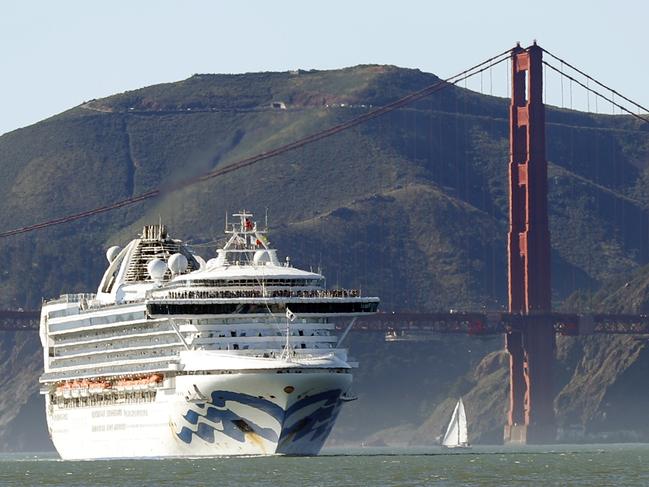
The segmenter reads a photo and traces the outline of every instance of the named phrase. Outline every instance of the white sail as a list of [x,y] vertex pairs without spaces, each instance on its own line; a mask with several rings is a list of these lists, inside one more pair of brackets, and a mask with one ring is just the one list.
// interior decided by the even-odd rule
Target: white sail
[[442,445],[450,448],[464,446],[468,446],[468,438],[466,414],[462,400],[460,399],[456,405],[449,423],[446,432],[442,441]]
[[468,445],[468,439],[467,422],[465,410],[463,402],[461,398],[460,398],[457,405],[458,409],[459,440],[460,445]]

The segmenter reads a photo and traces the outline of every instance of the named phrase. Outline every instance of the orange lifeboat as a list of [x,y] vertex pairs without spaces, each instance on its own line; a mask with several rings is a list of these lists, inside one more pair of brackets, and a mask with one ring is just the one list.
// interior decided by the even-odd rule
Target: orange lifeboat
[[70,383],[66,381],[58,385],[55,390],[55,395],[58,397],[62,397],[69,398],[71,394],[71,385]]
[[85,379],[81,380],[65,381],[58,384],[55,390],[55,395],[58,397],[70,398],[71,397],[86,397],[93,394],[101,393],[111,388],[112,386],[111,382],[104,380],[92,380]]
[[101,393],[108,389],[110,389],[111,385],[110,382],[106,381],[93,381],[89,382],[88,387],[89,392],[94,394]]
[[163,375],[161,374],[154,374],[150,376],[149,376],[147,380],[147,382],[148,388],[153,389],[160,383],[163,381]]
[[151,374],[153,375],[142,377],[143,376],[136,377],[132,377],[121,379],[115,382],[115,387],[119,390],[143,390],[149,388],[154,388],[158,383],[162,382],[163,378],[163,374]]

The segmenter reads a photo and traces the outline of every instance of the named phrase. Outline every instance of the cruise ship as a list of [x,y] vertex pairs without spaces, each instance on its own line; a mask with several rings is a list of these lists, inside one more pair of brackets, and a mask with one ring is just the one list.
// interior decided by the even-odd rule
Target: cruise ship
[[266,225],[260,229],[249,212],[235,213],[235,223],[226,224],[226,243],[206,262],[181,241],[170,238],[164,225],[145,226],[141,235],[123,248],[111,247],[107,252],[108,266],[95,294],[66,294],[42,304],[40,335],[44,353],[44,372],[39,381],[45,400],[48,428],[54,445],[62,459],[229,456],[240,455],[315,455],[321,450],[344,403],[354,399],[350,392],[353,366],[342,343],[357,317],[378,311],[379,298],[362,296],[358,290],[328,289],[322,273],[293,268],[288,257],[282,262],[268,241]]

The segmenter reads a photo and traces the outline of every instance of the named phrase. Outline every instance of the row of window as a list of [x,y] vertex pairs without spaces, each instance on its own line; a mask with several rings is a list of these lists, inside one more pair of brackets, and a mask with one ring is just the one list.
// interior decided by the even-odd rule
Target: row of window
[[48,324],[50,333],[62,331],[83,327],[111,324],[117,324],[123,322],[127,322],[146,319],[146,315],[143,310],[117,314],[109,314],[101,316],[95,316],[77,320],[62,323]]
[[178,354],[178,349],[164,349],[160,350],[154,349],[149,350],[139,350],[110,353],[103,355],[99,358],[93,356],[69,358],[61,358],[54,360],[51,364],[51,368],[58,368],[74,366],[84,366],[91,365],[99,360],[103,362],[144,359],[158,357],[170,357]]
[[[51,365],[52,369],[75,366],[88,366],[100,360],[103,362],[112,362],[116,361],[144,359],[158,357],[169,357],[176,356],[182,348],[181,344],[167,343],[164,345],[172,345],[162,348],[155,348],[143,350],[126,350],[118,352],[108,353],[96,355],[88,355],[66,358],[65,355],[59,356],[50,355],[53,359]],[[243,343],[237,343],[218,341],[212,341],[214,342],[202,343],[194,349],[213,350],[255,350],[268,348],[269,342]],[[294,349],[305,349],[310,348],[314,349],[333,348],[333,344],[329,341],[314,342],[308,343],[298,341],[289,345]],[[280,347],[285,348],[284,343]]]
[[191,286],[217,287],[250,286],[270,286],[293,287],[322,286],[325,280],[319,279],[262,279],[201,279],[180,281],[177,285],[182,287]]
[[213,314],[285,314],[287,306],[295,314],[306,313],[329,314],[358,313],[375,312],[378,307],[378,302],[368,301],[369,302],[355,301],[351,302],[300,302],[278,303],[174,303],[155,302],[147,304],[147,310],[150,315],[190,315]]
[[56,346],[80,343],[78,344],[91,343],[96,340],[102,340],[123,337],[129,337],[140,334],[173,333],[173,330],[169,329],[166,323],[164,329],[161,328],[161,323],[157,322],[150,322],[139,326],[124,327],[117,330],[114,328],[102,328],[93,332],[85,331],[81,333],[69,334],[54,337]]
[[[103,359],[114,355],[112,354],[103,355],[101,352],[108,352],[117,348],[129,349],[128,354],[144,352],[129,351],[138,347],[165,346],[180,345],[177,336],[168,335],[163,337],[151,337],[144,339],[130,341],[126,343],[120,340],[116,343],[110,342],[101,342],[89,345],[79,345],[50,349],[50,357],[62,359],[72,355],[90,354],[94,357],[101,355]],[[259,333],[249,335],[244,331],[239,333],[232,329],[228,335],[222,332],[192,333],[186,335],[187,341],[192,344],[195,340],[201,340],[200,346],[195,348],[228,349],[232,344],[232,338],[272,338],[272,341],[257,341],[251,345],[255,348],[260,348],[260,345],[267,345],[276,343],[278,339],[282,339],[286,335],[280,331],[275,331],[273,335]],[[327,332],[314,331],[305,335],[304,330],[296,330],[290,336],[295,337],[315,337],[325,342],[337,340]],[[243,349],[250,349],[250,344],[244,345]],[[301,348],[306,348],[306,344],[303,343]],[[154,350],[153,355],[157,354],[158,350]],[[235,350],[240,348],[237,343]],[[318,343],[313,347],[318,349]],[[224,337],[226,341],[219,340]],[[216,340],[207,341],[215,338]]]
[[[263,348],[256,347],[252,347],[248,344],[243,344],[235,343],[231,344],[214,343],[202,345],[199,349],[204,350],[217,350],[221,351],[236,350],[263,350]],[[293,350],[302,349],[330,349],[334,348],[332,343],[323,343],[321,342],[313,344],[310,346],[303,342],[301,343],[290,343],[288,348]],[[281,354],[281,351],[286,349],[286,345],[282,344],[281,350],[277,350],[263,353],[263,358],[268,358],[272,355],[274,358],[277,354]]]
[[[162,328],[162,323],[152,322],[141,326],[134,326],[117,330],[113,328],[106,328],[95,331],[55,337],[55,347],[61,347],[69,345],[68,350],[79,350],[88,345],[92,346],[96,349],[103,348],[96,346],[100,343],[95,340],[110,341],[133,340],[128,343],[145,345],[149,342],[160,342],[156,335],[163,336],[175,333],[166,322]],[[253,336],[268,336],[270,331],[277,335],[282,334],[275,329],[268,326],[275,323],[260,322],[260,320],[253,320],[249,323],[235,322],[238,320],[230,320],[230,323],[218,322],[211,324],[218,329],[199,331],[199,335],[210,337],[240,336],[245,337],[249,333]],[[313,322],[308,324],[306,319],[301,319],[301,324],[310,327],[307,331],[301,329],[295,332],[300,336],[309,336],[330,335],[326,328],[333,328],[333,325],[329,325],[323,329],[314,329],[313,326],[321,327],[324,320],[310,320]],[[223,329],[227,326],[232,326],[233,324],[253,326],[257,325],[266,326],[267,330],[254,329],[246,331],[229,330]],[[208,326],[208,320],[186,320],[183,324],[193,324],[197,326]],[[142,334],[145,338],[138,340],[138,334]]]
[[58,396],[54,394],[50,394],[50,403],[61,408],[74,408],[94,406],[104,406],[120,404],[126,404],[149,403],[155,401],[156,391],[132,391],[128,392],[122,391],[112,391],[108,393],[92,395],[86,397],[66,398]]
[[114,349],[115,348],[135,348],[155,345],[178,344],[178,337],[175,335],[168,335],[166,336],[157,336],[138,339],[128,339],[128,341],[121,340],[116,343],[110,342],[99,342],[95,343],[61,347],[57,344],[55,351],[55,356],[59,356],[63,357],[68,355],[72,355],[85,352],[94,352]]

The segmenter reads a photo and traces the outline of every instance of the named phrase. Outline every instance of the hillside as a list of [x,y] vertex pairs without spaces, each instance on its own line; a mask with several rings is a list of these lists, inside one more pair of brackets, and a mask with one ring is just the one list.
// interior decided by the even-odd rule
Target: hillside
[[[193,242],[205,257],[211,257],[215,247],[206,244],[220,237],[226,212],[246,207],[260,214],[269,209],[272,242],[298,266],[321,266],[331,284],[360,287],[364,293],[381,295],[383,310],[426,310],[456,308],[500,308],[506,301],[505,237],[507,226],[507,101],[452,87],[415,104],[338,135],[234,173],[198,184],[141,204],[60,227],[0,241],[0,305],[11,307],[38,307],[42,297],[94,289],[105,266],[104,249],[132,238],[144,222],[163,220],[175,236]],[[1,231],[107,204],[161,186],[167,186],[349,119],[437,81],[435,75],[389,66],[359,66],[340,70],[230,75],[196,75],[183,81],[153,86],[88,102],[42,122],[0,137],[0,189],[5,197],[0,212]],[[577,290],[592,291],[649,263],[647,236],[649,130],[626,117],[600,116],[550,108],[547,113],[554,298],[557,304]],[[446,400],[455,382],[466,375],[464,389],[490,375],[491,362],[474,371],[480,360],[463,351],[448,358],[456,364],[439,372],[442,377],[429,394],[415,394],[405,408],[420,410],[414,417],[422,421]],[[12,381],[10,370],[0,380],[6,394],[28,400],[24,390],[35,391],[37,386]],[[19,359],[28,364],[32,380],[40,357],[36,344],[27,341]],[[363,351],[367,374],[379,374],[386,366],[369,351]],[[11,424],[11,412],[2,411],[0,427]],[[19,335],[3,335],[4,347],[20,339]],[[423,348],[413,356],[419,360],[436,351]],[[374,383],[359,372],[359,387]],[[6,426],[0,442],[10,449]],[[500,347],[497,343],[483,350],[483,355]]]

